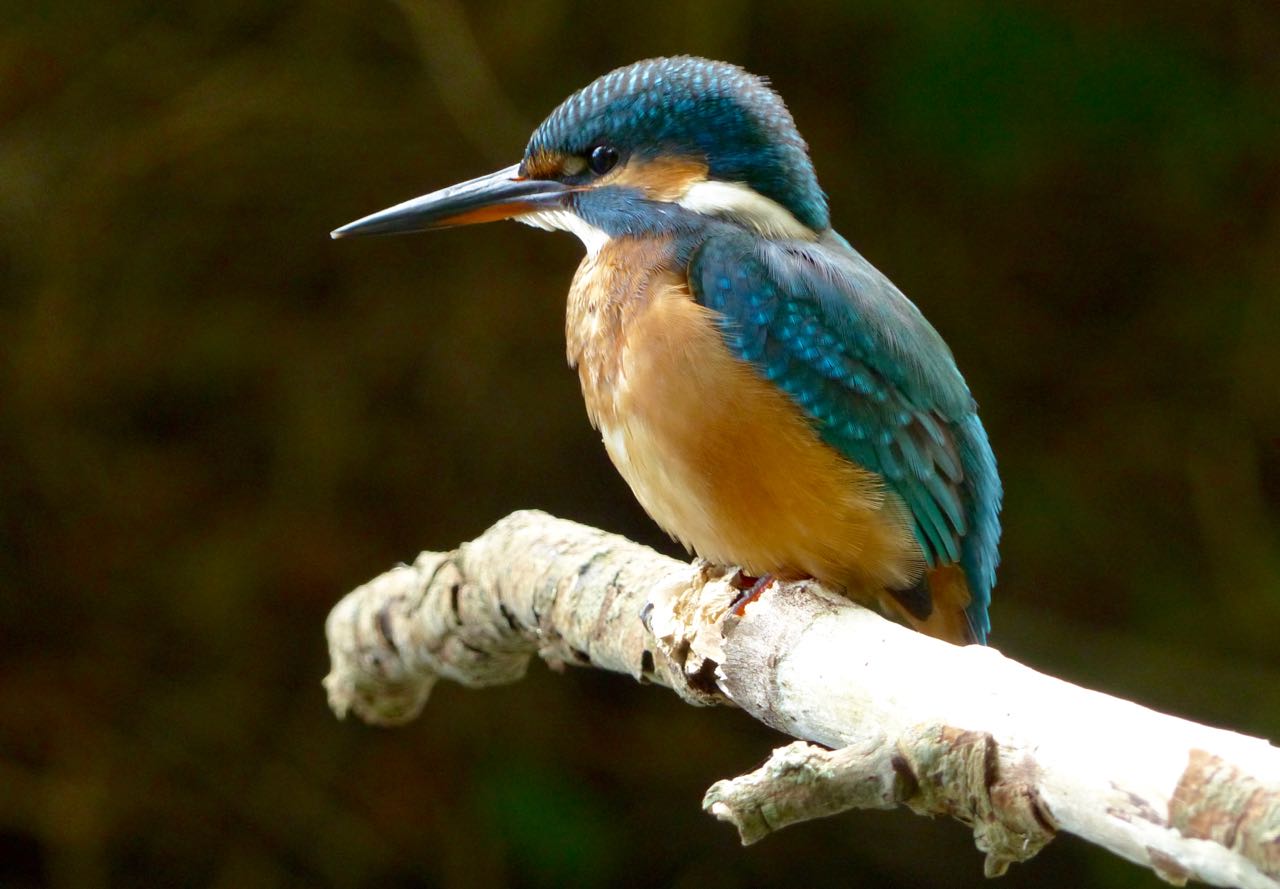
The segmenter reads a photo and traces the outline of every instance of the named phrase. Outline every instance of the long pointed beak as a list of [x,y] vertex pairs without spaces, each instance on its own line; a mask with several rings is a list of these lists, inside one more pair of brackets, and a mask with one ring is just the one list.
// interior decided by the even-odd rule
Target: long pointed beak
[[499,171],[415,198],[347,224],[330,233],[336,239],[352,236],[419,232],[505,219],[540,210],[562,207],[571,188],[553,180],[526,179],[518,174],[518,164]]

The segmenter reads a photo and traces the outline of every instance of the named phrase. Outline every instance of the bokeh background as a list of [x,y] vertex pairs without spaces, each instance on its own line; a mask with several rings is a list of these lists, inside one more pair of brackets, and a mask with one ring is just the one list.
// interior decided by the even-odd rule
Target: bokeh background
[[[562,356],[563,295],[581,250],[575,240],[508,224],[410,238],[331,243],[330,228],[408,197],[513,162],[540,116],[599,73],[646,56],[687,51],[732,60],[773,78],[810,142],[840,230],[914,298],[951,344],[983,409],[1007,487],[1004,562],[994,608],[994,645],[1033,666],[1172,712],[1276,739],[1280,730],[1280,11],[1273,2],[870,0],[863,2],[445,2],[441,0],[193,0],[167,4],[70,0],[6,9],[0,50],[0,886],[157,887],[980,886],[981,860],[964,828],[899,812],[855,814],[789,830],[747,850],[698,807],[707,784],[755,765],[780,738],[737,712],[693,710],[663,691],[585,670],[556,677],[537,663],[525,683],[479,693],[442,686],[419,722],[393,732],[335,720],[325,706],[323,616],[343,592],[421,549],[451,548],[515,508],[535,507],[625,533],[673,553],[608,464]],[[1005,879],[1006,886],[1158,886],[1156,879],[1066,836]]]

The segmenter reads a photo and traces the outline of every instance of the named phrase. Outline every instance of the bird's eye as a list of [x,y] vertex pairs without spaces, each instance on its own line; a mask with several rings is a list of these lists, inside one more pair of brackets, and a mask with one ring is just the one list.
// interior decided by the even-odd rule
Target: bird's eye
[[597,175],[603,175],[613,168],[619,160],[618,150],[608,145],[601,144],[594,147],[588,157],[588,164],[591,170]]

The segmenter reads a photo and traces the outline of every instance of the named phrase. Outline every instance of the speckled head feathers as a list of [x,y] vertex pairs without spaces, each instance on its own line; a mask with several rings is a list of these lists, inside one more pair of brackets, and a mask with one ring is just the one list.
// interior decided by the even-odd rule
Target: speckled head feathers
[[525,152],[526,163],[542,154],[587,155],[596,144],[610,144],[625,157],[689,156],[706,162],[711,179],[743,183],[787,208],[798,220],[818,232],[830,227],[826,199],[818,183],[806,146],[781,98],[760,78],[732,64],[683,56],[645,60],[610,72],[565,100],[535,131]]

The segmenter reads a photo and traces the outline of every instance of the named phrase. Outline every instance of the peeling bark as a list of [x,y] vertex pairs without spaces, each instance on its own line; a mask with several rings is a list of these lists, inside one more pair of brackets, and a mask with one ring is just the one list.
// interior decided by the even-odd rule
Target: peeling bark
[[1037,673],[985,647],[956,647],[901,628],[811,582],[775,583],[738,616],[728,609],[738,593],[723,570],[668,559],[628,540],[534,512],[515,513],[452,553],[427,553],[353,591],[335,606],[326,624],[333,669],[325,680],[331,706],[340,717],[351,711],[369,722],[393,726],[416,717],[441,677],[476,687],[518,680],[535,654],[554,666],[593,666],[669,687],[691,704],[732,704],[801,741],[781,748],[759,770],[712,786],[703,802],[708,812],[736,826],[746,844],[786,825],[855,808],[906,806],[921,814],[950,816],[970,826],[990,877],[1034,855],[1060,830],[1077,834],[1180,884],[1191,878],[1216,885],[1280,889],[1280,752],[1265,741],[1191,723]]
[[1204,750],[1192,749],[1186,768],[1170,800],[1169,824],[1185,836],[1218,843],[1257,863],[1262,872],[1280,881],[1280,797],[1273,786],[1269,787],[1221,758]]

